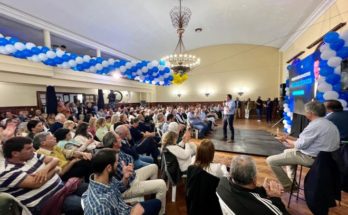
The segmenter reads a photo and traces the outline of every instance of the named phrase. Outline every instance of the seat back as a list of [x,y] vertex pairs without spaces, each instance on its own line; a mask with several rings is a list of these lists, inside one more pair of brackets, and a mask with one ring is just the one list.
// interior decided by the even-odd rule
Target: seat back
[[175,155],[172,154],[168,149],[164,148],[162,152],[162,177],[163,179],[165,175],[171,183],[175,185],[177,184],[180,179],[182,175],[181,171],[180,170],[179,164]]

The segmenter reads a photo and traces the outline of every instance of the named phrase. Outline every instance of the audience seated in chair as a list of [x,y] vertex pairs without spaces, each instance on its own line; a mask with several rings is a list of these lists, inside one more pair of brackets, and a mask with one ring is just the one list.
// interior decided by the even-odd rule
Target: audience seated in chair
[[189,130],[184,134],[183,139],[178,145],[177,143],[178,133],[171,131],[168,132],[164,134],[162,138],[163,150],[167,150],[171,153],[176,157],[179,164],[180,171],[185,174],[188,168],[188,167],[192,162],[196,153],[196,145],[189,143],[190,137],[191,135]]
[[86,215],[93,215],[97,214],[99,215],[122,214],[133,214],[140,215],[145,213],[148,214],[157,215],[160,209],[161,205],[160,201],[156,199],[138,203],[133,207],[126,204],[122,197],[121,193],[125,191],[129,185],[129,179],[132,174],[133,169],[131,165],[126,166],[123,162],[123,178],[119,180],[112,176],[116,171],[118,163],[118,154],[115,150],[109,149],[102,149],[95,154],[92,160],[92,170],[94,174],[91,175],[90,182],[88,189],[83,195],[84,213]]
[[53,133],[58,129],[63,127],[63,125],[66,120],[66,118],[64,114],[60,113],[58,113],[55,117],[55,122],[50,126],[49,130],[52,134]]
[[121,140],[122,145],[121,150],[126,154],[132,157],[134,161],[134,168],[137,169],[149,165],[153,163],[153,161],[152,157],[144,155],[139,155],[137,151],[136,150],[136,145],[135,147],[133,141],[129,141],[132,139],[128,125],[120,125],[116,128],[115,132],[120,136],[122,141]]
[[42,132],[34,136],[33,144],[36,149],[38,154],[41,154],[57,158],[59,161],[58,166],[62,169],[59,173],[63,181],[67,181],[69,178],[73,177],[84,178],[88,183],[90,172],[90,160],[92,156],[90,153],[86,153],[78,151],[61,149],[61,148],[57,146],[57,142],[55,137],[51,133],[47,132]]
[[241,215],[249,215],[253,214],[272,215],[289,214],[286,209],[280,197],[282,188],[280,184],[274,181],[269,180],[265,178],[262,188],[257,186],[257,174],[255,162],[253,160],[250,156],[241,155],[234,158],[232,161],[230,169],[230,178],[225,177],[221,179],[217,189],[217,193],[223,213],[225,215],[232,215],[236,214]]
[[[309,167],[313,164],[314,160],[320,151],[331,152],[336,150],[339,148],[340,138],[338,129],[333,123],[323,117],[325,116],[325,106],[318,102],[312,101],[304,105],[305,107],[306,117],[311,121],[301,133],[298,139],[287,137],[289,136],[284,136],[277,138],[281,141],[291,146],[291,149],[287,149],[281,154],[271,156],[267,158],[267,162],[283,187],[285,192],[290,192],[293,178],[298,165],[301,165]],[[283,169],[284,166],[288,166],[290,178]]]
[[327,112],[326,119],[327,119],[337,126],[338,129],[340,134],[340,140],[341,142],[346,141],[348,141],[348,111],[344,111],[341,102],[340,102],[336,100],[328,100],[324,102]]
[[[158,169],[157,165],[151,164],[136,170],[133,169],[131,176],[129,178],[129,182],[130,186],[123,194],[123,198],[128,199],[138,197],[142,197],[145,195],[156,194],[156,198],[160,200],[162,205],[160,214],[163,214],[165,212],[166,190],[166,186],[165,182],[161,179],[157,179]],[[103,143],[104,147],[113,149],[119,153],[117,169],[115,173],[116,178],[120,181],[123,177],[123,173],[122,171],[123,167],[122,163],[124,163],[126,166],[129,165],[134,167],[134,162],[132,157],[124,153],[121,149],[122,146],[121,141],[121,137],[117,133],[113,132],[108,132],[103,139]]]
[[77,127],[74,139],[79,145],[79,151],[91,151],[101,145],[99,141],[94,140],[93,136],[88,132],[88,124],[84,122],[81,122]]
[[215,149],[213,144],[210,140],[204,139],[197,148],[197,152],[194,164],[189,167],[187,172],[186,195],[187,210],[189,215],[210,214],[218,215],[222,213],[218,198],[216,194],[216,189],[219,183],[219,178],[215,175],[228,177],[228,173],[225,166],[224,170],[225,172],[224,174],[221,169],[221,165],[215,164],[212,163],[214,156]]
[[35,134],[42,132],[44,130],[43,123],[41,121],[37,120],[31,120],[27,123],[27,127],[28,131],[29,132],[27,137],[31,138],[32,139],[34,138]]
[[151,155],[153,162],[157,164],[158,163],[157,159],[160,154],[158,147],[158,143],[160,143],[155,139],[156,133],[154,132],[150,132],[146,131],[144,132],[139,129],[139,119],[134,117],[131,121],[130,133],[132,138],[131,139],[131,140],[134,144],[135,149],[138,154],[142,154]]
[[[7,174],[1,174],[0,179],[0,192],[9,192],[34,214],[40,214],[40,211],[45,209],[45,205],[50,205],[51,203],[61,191],[64,185],[57,173],[61,170],[58,167],[58,159],[35,153],[31,139],[24,137],[12,137],[3,144],[3,151],[4,159],[0,159],[0,171]],[[74,215],[83,214],[80,202],[81,202],[81,197],[76,193],[74,192],[66,197],[63,203],[63,212],[67,215]],[[56,214],[57,211],[52,211],[52,214]]]

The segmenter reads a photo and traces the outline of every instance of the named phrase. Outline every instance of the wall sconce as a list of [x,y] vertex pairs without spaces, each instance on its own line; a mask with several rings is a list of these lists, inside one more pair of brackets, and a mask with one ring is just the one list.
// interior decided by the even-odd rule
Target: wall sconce
[[245,93],[242,91],[241,91],[237,93],[240,97],[241,96]]
[[179,93],[177,95],[179,99],[182,95],[183,94]]
[[208,92],[206,92],[205,95],[207,97],[211,94]]

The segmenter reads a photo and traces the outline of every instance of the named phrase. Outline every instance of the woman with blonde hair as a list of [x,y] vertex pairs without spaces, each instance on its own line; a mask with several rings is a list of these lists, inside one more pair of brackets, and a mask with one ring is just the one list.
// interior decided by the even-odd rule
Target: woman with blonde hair
[[110,131],[115,131],[115,124],[120,121],[120,115],[118,114],[114,114],[113,116],[112,114],[110,125],[111,123]]
[[96,126],[97,118],[95,116],[91,116],[88,123],[88,132],[92,134],[93,136],[94,138],[96,134]]
[[182,140],[178,145],[177,143],[178,133],[177,133],[173,131],[169,131],[164,134],[162,138],[163,150],[167,150],[174,155],[177,159],[179,166],[181,172],[186,172],[193,159],[196,152],[196,147],[194,144],[190,144],[189,141],[191,137],[190,131],[188,130],[184,135]]
[[64,122],[63,127],[64,128],[69,129],[72,137],[75,136],[75,130],[76,124],[75,122],[71,120],[68,120]]
[[108,131],[107,125],[106,125],[107,123],[105,118],[101,117],[102,118],[98,118],[96,122],[96,136],[100,142],[101,140],[102,142],[102,140],[104,136]]

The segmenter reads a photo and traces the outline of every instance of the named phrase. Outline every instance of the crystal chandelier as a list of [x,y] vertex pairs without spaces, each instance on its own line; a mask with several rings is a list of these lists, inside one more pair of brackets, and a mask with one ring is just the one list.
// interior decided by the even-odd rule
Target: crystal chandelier
[[173,26],[177,29],[177,32],[179,39],[173,54],[163,57],[163,58],[168,64],[175,74],[178,74],[182,75],[188,72],[200,64],[200,59],[193,55],[185,53],[186,51],[182,38],[189,21],[192,13],[190,9],[186,7],[182,7],[181,2],[183,0],[179,0],[179,6],[174,7],[170,12],[171,21]]

